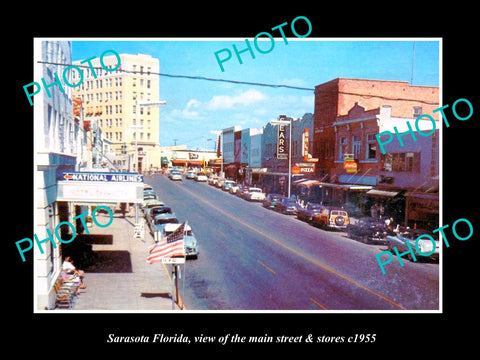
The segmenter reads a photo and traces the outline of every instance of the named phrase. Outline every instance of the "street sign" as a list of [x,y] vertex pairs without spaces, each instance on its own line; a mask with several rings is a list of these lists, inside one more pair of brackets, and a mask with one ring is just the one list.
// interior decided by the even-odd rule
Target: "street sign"
[[176,258],[162,258],[162,263],[165,264],[184,264],[185,262],[185,258],[183,257],[180,257]]
[[143,175],[136,173],[125,173],[103,172],[64,172],[63,177],[64,181],[92,182],[118,182],[122,183],[129,182],[139,183],[143,183]]

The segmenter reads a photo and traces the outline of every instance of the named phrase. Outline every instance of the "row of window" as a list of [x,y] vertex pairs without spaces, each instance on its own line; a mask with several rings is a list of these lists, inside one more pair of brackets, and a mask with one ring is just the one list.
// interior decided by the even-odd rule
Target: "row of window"
[[389,153],[381,155],[381,171],[398,172],[406,172],[419,173],[420,171],[421,156],[420,152],[401,152],[397,153]]
[[[100,78],[89,80],[84,80],[81,84],[79,89],[83,91],[98,89],[104,89],[116,87],[122,87],[123,83],[123,77],[111,77],[109,78]],[[137,85],[142,88],[151,89],[152,83],[151,79],[147,79],[132,77],[132,87],[137,87]],[[76,72],[73,72],[73,83],[77,84],[81,79],[76,76]]]
[[[99,119],[98,122],[99,127],[103,129],[106,128],[110,128],[114,126],[117,127],[122,127],[123,125],[123,119],[121,118],[117,118],[113,119],[111,118],[109,119]],[[139,122],[140,127],[145,125],[145,123],[144,119],[140,119]],[[147,127],[150,128],[151,124],[151,120],[149,118],[146,122]],[[137,125],[137,119],[133,119],[133,125]]]
[[348,146],[348,140],[346,136],[339,136],[339,145],[338,160],[343,161],[347,155],[352,156],[356,159],[375,160],[376,158],[377,142],[374,134],[367,134],[366,141],[366,149],[365,154],[362,154],[362,141],[361,136],[357,135],[353,135],[351,141],[351,147]]
[[[82,101],[87,103],[96,101],[97,102],[102,102],[103,100],[108,101],[119,100],[123,100],[123,91],[112,91],[110,92],[89,93],[80,95]],[[146,93],[146,95],[142,91],[139,95],[139,100],[145,100],[145,97],[149,102],[151,97],[151,93]],[[132,97],[133,101],[137,101],[137,93],[133,91],[133,95]],[[104,98],[105,94],[105,99]]]
[[[117,132],[110,132],[106,131],[108,132],[103,132],[104,136],[109,140],[114,141],[123,141],[123,132],[115,131]],[[143,140],[150,141],[151,139],[151,133],[147,133],[139,132],[139,135],[138,140]],[[133,138],[135,141],[136,137],[136,133],[133,133]]]

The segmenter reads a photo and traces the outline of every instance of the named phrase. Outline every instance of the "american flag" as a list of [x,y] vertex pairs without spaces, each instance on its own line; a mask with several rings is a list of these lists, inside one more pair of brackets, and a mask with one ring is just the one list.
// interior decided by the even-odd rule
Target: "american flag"
[[162,261],[162,258],[181,257],[185,256],[184,246],[184,242],[183,240],[186,223],[185,221],[172,233],[164,240],[150,249],[150,254],[147,258],[147,263],[154,264]]

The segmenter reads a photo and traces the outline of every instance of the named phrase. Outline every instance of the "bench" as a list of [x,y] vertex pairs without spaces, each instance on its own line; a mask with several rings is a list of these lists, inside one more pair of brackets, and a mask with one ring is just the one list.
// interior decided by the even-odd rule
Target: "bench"
[[65,307],[71,309],[75,301],[78,289],[79,283],[72,282],[65,280],[60,276],[59,276],[54,285],[54,289],[56,296],[56,307],[64,308]]

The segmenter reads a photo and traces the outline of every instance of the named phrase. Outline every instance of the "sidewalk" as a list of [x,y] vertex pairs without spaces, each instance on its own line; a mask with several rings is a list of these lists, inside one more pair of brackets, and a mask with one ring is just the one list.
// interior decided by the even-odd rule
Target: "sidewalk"
[[[134,217],[130,218],[115,214],[114,220],[108,227],[102,228],[95,225],[89,228],[90,234],[94,234],[92,242],[92,250],[97,256],[96,264],[85,269],[84,283],[86,287],[77,298],[73,310],[112,311],[172,311],[172,276],[170,266],[159,263],[151,265],[146,263],[148,248],[155,243],[146,226],[144,239],[134,238]],[[175,310],[180,310],[179,306],[175,303]],[[102,222],[101,217],[98,222]]]

